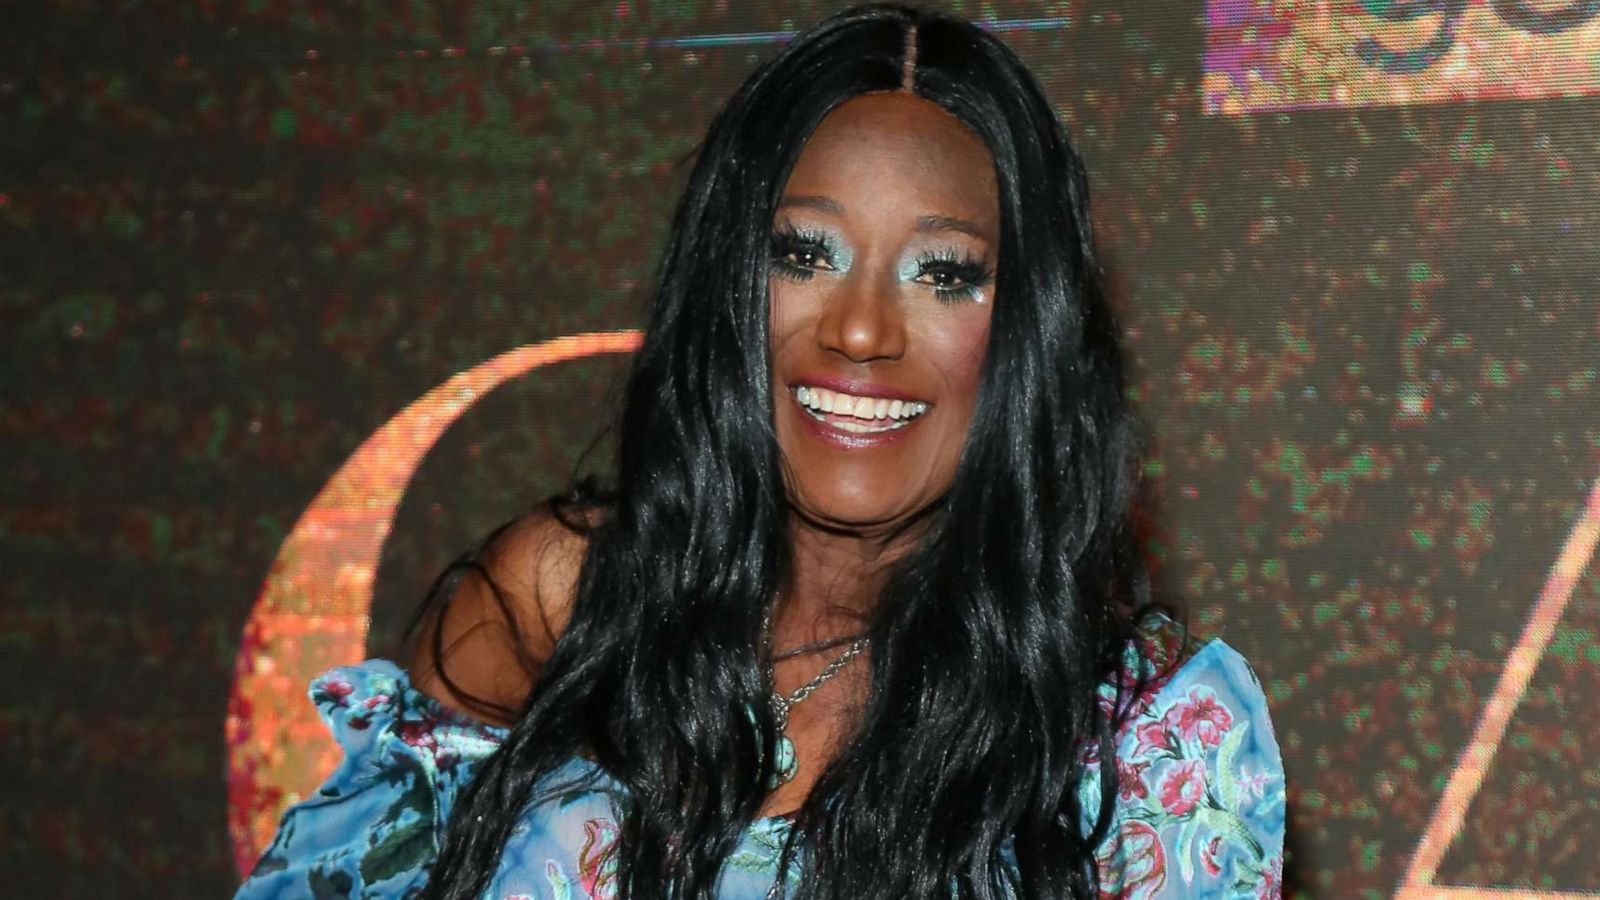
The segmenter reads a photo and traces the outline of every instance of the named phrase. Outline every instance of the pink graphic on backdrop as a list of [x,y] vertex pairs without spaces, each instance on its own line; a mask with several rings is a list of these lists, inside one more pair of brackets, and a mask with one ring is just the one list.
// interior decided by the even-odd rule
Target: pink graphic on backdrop
[[1540,98],[1600,94],[1600,0],[1223,0],[1207,0],[1202,100],[1207,113],[1229,115],[1287,109]]

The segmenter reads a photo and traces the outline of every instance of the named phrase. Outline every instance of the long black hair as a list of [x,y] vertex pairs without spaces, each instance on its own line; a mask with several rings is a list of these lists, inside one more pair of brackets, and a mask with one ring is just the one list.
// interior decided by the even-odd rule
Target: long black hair
[[[837,753],[795,818],[787,853],[804,864],[796,892],[806,898],[1090,897],[1096,884],[1093,852],[1109,822],[1114,718],[1096,702],[1130,637],[1129,612],[1146,590],[1131,525],[1137,447],[1112,320],[1099,284],[1084,168],[1036,81],[1004,43],[971,24],[940,14],[885,4],[846,10],[800,35],[743,83],[712,123],[673,221],[648,328],[624,393],[614,491],[589,536],[570,618],[510,734],[458,802],[425,896],[466,900],[484,891],[518,817],[553,790],[551,774],[581,752],[622,785],[616,883],[621,898],[710,898],[725,862],[762,805],[777,735],[766,701],[761,625],[790,567],[788,510],[774,425],[768,337],[768,290],[773,212],[798,151],[829,110],[862,93],[908,90],[944,108],[984,141],[993,158],[1002,223],[995,304],[979,396],[957,473],[920,544],[895,567],[870,617],[872,682],[857,732]],[[1103,790],[1087,810],[1079,801],[1086,749],[1097,749]]]

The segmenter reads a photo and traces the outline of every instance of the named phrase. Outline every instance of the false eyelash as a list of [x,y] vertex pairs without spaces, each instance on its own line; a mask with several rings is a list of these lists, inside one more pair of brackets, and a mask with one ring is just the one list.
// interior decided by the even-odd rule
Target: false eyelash
[[917,279],[940,269],[962,281],[961,287],[948,287],[930,286],[940,303],[954,303],[976,298],[982,289],[993,281],[994,272],[986,266],[982,260],[968,253],[947,250],[923,252],[916,260]]
[[788,255],[797,251],[810,251],[831,262],[836,253],[827,234],[821,231],[784,224],[774,230],[771,240],[771,269],[774,275],[798,282],[808,281],[815,275],[815,269],[787,262]]

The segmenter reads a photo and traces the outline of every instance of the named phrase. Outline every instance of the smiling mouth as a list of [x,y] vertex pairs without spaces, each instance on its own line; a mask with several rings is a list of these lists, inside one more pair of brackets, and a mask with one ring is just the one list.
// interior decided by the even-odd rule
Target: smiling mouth
[[823,388],[801,385],[793,388],[792,394],[803,411],[815,421],[847,433],[859,435],[883,434],[900,430],[911,424],[928,411],[931,405],[925,402],[851,395]]

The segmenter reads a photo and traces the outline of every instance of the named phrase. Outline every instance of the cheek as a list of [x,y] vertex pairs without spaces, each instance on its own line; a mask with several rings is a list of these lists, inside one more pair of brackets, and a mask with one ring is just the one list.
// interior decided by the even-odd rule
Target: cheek
[[955,327],[942,329],[932,344],[949,393],[970,410],[975,403],[986,355],[990,320],[986,309],[982,315],[973,315],[970,321],[955,322]]
[[770,357],[775,364],[779,357],[781,348],[791,341],[804,327],[808,315],[804,292],[795,290],[797,286],[775,277],[770,279],[768,289]]

